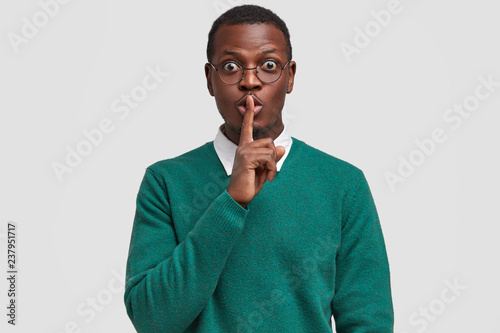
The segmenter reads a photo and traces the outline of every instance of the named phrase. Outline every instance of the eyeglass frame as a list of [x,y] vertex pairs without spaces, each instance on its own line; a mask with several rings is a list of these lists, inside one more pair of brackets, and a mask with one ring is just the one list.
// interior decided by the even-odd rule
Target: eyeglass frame
[[[243,80],[245,73],[246,70],[256,70],[255,74],[256,76],[261,82],[266,83],[273,83],[277,81],[281,78],[283,70],[288,66],[292,59],[289,59],[285,65],[283,67],[277,60],[273,59],[271,60],[275,61],[277,62],[277,63],[281,68],[280,74],[276,80],[269,82],[264,81],[258,76],[257,67],[259,66],[257,66],[253,68],[246,68],[236,61],[232,61],[234,62],[241,67],[242,71],[242,73],[241,77],[237,82],[233,83],[228,83],[223,80],[220,75],[219,70],[219,69],[215,67],[215,65],[210,62],[206,62],[211,65],[215,71],[216,71],[219,78],[222,82],[228,85],[232,85],[240,83]],[[264,59],[260,61],[269,60],[270,60],[272,59]]]

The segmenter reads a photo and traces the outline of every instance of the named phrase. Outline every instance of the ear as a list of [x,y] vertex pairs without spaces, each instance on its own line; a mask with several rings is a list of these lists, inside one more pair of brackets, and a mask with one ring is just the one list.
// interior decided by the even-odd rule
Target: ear
[[288,73],[289,73],[287,89],[287,94],[291,93],[293,89],[295,73],[296,73],[296,65],[295,61],[291,61],[288,66]]
[[205,74],[207,82],[207,87],[209,92],[211,96],[214,96],[212,84],[211,79],[212,76],[211,73],[213,69],[211,65],[208,63],[206,63],[204,68],[205,70]]

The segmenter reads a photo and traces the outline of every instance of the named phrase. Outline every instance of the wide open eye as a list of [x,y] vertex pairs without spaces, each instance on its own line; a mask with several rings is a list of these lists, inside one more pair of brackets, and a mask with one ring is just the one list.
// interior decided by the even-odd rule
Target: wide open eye
[[236,72],[240,69],[237,63],[233,62],[228,62],[223,65],[223,70],[229,73]]
[[261,64],[260,68],[265,71],[270,72],[275,72],[278,68],[278,64],[276,61],[272,60],[267,60]]

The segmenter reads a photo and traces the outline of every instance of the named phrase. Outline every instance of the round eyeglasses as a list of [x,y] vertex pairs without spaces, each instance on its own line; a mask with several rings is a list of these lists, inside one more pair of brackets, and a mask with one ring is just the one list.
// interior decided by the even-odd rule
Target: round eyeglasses
[[242,80],[245,74],[245,70],[254,70],[257,77],[261,82],[268,83],[272,83],[278,80],[281,76],[283,71],[291,61],[291,59],[282,67],[276,59],[263,59],[255,68],[245,68],[235,61],[229,61],[223,62],[216,66],[209,62],[210,65],[216,70],[221,81],[229,85],[236,84]]

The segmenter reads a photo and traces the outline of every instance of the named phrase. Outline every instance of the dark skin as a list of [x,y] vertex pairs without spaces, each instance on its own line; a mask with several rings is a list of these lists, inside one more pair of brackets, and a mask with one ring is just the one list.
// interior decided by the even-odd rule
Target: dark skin
[[[231,177],[228,186],[227,191],[233,199],[245,208],[260,191],[267,180],[273,181],[277,172],[276,163],[285,155],[285,148],[281,146],[275,147],[274,141],[283,130],[282,113],[286,95],[292,92],[296,67],[295,61],[291,61],[277,81],[272,83],[264,83],[260,81],[253,70],[246,70],[242,81],[233,85],[228,85],[221,81],[217,73],[209,64],[205,64],[205,72],[209,93],[215,97],[218,109],[225,122],[223,128],[223,132],[229,140],[238,145]],[[216,65],[226,61],[234,60],[246,68],[254,68],[263,58],[273,58],[284,67],[287,61],[285,38],[281,30],[270,24],[240,24],[231,26],[225,25],[221,26],[215,35],[214,42],[215,51],[211,62]],[[246,109],[242,116],[242,108]]]

